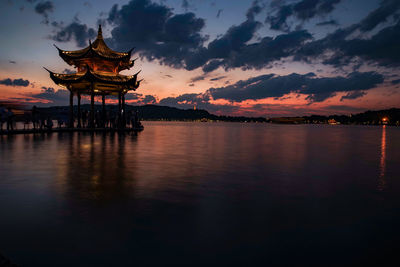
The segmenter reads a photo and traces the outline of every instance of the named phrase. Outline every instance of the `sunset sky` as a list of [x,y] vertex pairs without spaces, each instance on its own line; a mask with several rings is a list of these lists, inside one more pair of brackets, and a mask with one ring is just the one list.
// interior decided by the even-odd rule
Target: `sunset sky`
[[123,52],[135,47],[133,58],[139,57],[132,69],[122,74],[132,74],[141,69],[140,78],[145,79],[138,90],[127,97],[129,104],[155,104],[186,108],[205,109],[214,114],[257,116],[265,117],[316,114],[348,114],[361,112],[370,109],[383,109],[400,106],[400,0],[274,0],[255,1],[237,0],[161,0],[101,1],[55,0],[51,1],[33,0],[0,0],[0,101],[14,101],[31,105],[47,106],[68,104],[68,92],[54,84],[42,66],[59,73],[73,71],[59,56],[54,44],[65,50],[75,50],[85,47],[96,38],[98,25],[102,24],[105,41],[112,49]]

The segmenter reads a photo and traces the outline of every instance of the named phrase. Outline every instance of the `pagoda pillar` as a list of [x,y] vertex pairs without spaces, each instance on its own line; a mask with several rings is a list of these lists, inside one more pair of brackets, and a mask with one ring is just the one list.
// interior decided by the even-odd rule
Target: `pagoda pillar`
[[102,122],[104,128],[106,125],[106,116],[105,101],[105,95],[103,92],[102,99]]
[[92,82],[91,89],[91,103],[90,120],[90,127],[93,128],[95,127],[94,122],[94,114],[95,116],[94,111],[94,89],[93,84]]
[[69,119],[69,127],[72,128],[74,127],[73,114],[73,93],[71,89],[70,92],[70,104]]
[[118,127],[120,128],[122,123],[121,122],[121,108],[122,110],[121,100],[122,96],[120,91],[118,94]]
[[125,95],[123,92],[121,96],[122,100],[122,127],[125,128],[126,126],[126,112],[125,99]]
[[78,121],[77,126],[79,128],[83,127],[81,125],[81,105],[80,107],[81,103],[81,96],[79,92],[78,91],[77,98],[78,101],[77,106],[77,117]]

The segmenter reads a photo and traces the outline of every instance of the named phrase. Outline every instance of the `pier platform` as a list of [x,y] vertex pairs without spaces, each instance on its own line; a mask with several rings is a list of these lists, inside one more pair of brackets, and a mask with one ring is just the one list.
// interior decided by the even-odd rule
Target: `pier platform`
[[4,130],[0,130],[0,135],[5,135],[26,134],[34,134],[55,133],[62,133],[83,132],[112,132],[123,133],[138,132],[143,131],[144,127],[141,127],[137,128],[63,128],[41,129],[24,129]]

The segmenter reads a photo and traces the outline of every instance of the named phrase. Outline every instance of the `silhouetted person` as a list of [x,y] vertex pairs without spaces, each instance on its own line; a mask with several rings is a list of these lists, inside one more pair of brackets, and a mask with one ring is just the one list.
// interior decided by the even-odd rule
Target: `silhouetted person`
[[110,123],[111,117],[110,111],[108,111],[106,112],[105,121],[105,125],[106,129],[107,127],[111,127]]
[[31,120],[31,114],[29,114],[25,112],[24,115],[24,130],[27,129],[29,129],[29,127]]
[[[87,119],[88,117],[88,124],[87,122],[88,128],[94,128],[94,121],[92,121],[92,112],[90,111],[89,110],[87,115],[88,115]],[[94,120],[94,117],[93,118]]]
[[133,121],[134,125],[134,126],[132,127],[137,128],[140,126],[139,117],[138,111],[135,111],[134,114],[133,118],[134,117]]
[[41,129],[45,128],[46,125],[45,124],[46,121],[44,117],[41,117],[40,120],[40,129],[43,130]]
[[95,116],[95,123],[96,127],[100,128],[102,126],[101,113],[98,111],[96,111]]
[[59,128],[63,128],[62,127],[64,123],[64,120],[61,118],[60,117],[57,121],[57,125]]
[[110,124],[111,124],[111,128],[115,129],[118,123],[118,116],[115,116],[115,114],[112,114]]
[[33,106],[32,109],[32,119],[33,127],[35,130],[38,126],[39,118],[38,120],[39,114],[39,112],[36,106]]
[[13,125],[14,119],[14,114],[11,110],[10,108],[7,113],[7,130],[10,131],[8,130],[12,130],[14,129]]
[[130,116],[130,120],[131,124],[130,122],[132,128],[135,128],[135,123],[134,116]]
[[82,122],[82,126],[84,129],[87,125],[87,116],[88,118],[87,113],[87,111],[85,110],[83,110],[82,115],[82,119],[81,117]]
[[131,124],[131,118],[132,112],[128,112],[126,115],[126,127],[128,127],[129,128]]
[[5,109],[1,108],[0,109],[0,129],[2,132],[3,128],[3,125],[6,121],[6,113]]
[[51,118],[49,117],[48,116],[46,125],[47,129],[51,130],[53,126],[53,122]]

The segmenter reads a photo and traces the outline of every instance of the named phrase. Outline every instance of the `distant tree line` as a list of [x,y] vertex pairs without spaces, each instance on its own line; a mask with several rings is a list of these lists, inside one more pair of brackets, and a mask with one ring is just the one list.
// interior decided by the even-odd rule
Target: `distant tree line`
[[[220,116],[212,114],[205,110],[197,109],[185,109],[187,110],[166,106],[150,105],[136,106],[126,105],[126,112],[128,113],[132,111],[138,111],[141,120],[185,121],[220,121],[243,122],[267,122],[268,120],[262,117],[247,117],[241,116],[237,117],[233,116]],[[62,117],[67,115],[70,107],[59,106],[57,107],[40,108],[41,111],[45,113],[53,114],[53,117]],[[117,111],[117,105],[107,105],[106,107],[109,112]],[[81,105],[81,110],[90,110],[90,104]],[[95,111],[101,110],[101,105],[95,105]]]
[[352,124],[375,125],[385,124],[392,125],[399,125],[400,121],[400,109],[392,108],[392,109],[373,111],[367,111],[362,113],[349,115],[350,116],[342,115],[321,116],[315,115],[302,117],[307,121],[311,123],[315,121],[320,121],[327,122],[332,119],[343,124]]
[[357,114],[345,115],[332,115],[326,116],[320,115],[316,115],[297,117],[288,117],[272,118],[268,121],[275,123],[298,124],[326,124],[330,123],[347,124],[372,125],[379,125],[383,124],[400,126],[400,109],[392,108],[392,109],[373,111],[368,111],[361,113]]
[[[290,117],[265,118],[261,117],[229,116],[222,116],[211,114],[207,110],[182,109],[166,106],[150,105],[136,106],[126,105],[126,112],[138,111],[141,120],[185,121],[217,121],[240,122],[270,122],[275,123],[298,124],[316,123],[318,124],[331,123],[332,121],[343,124],[381,125],[379,124],[396,125],[400,125],[400,109],[396,108],[374,111],[367,111],[362,113],[349,115],[332,115],[328,116],[318,115]],[[56,107],[37,108],[43,114],[47,114],[55,119],[68,116],[69,107],[65,106],[54,106]],[[113,112],[117,112],[117,105],[106,105],[107,111]],[[90,110],[90,104],[81,105],[81,110]],[[101,105],[95,105],[95,111],[101,111]]]

